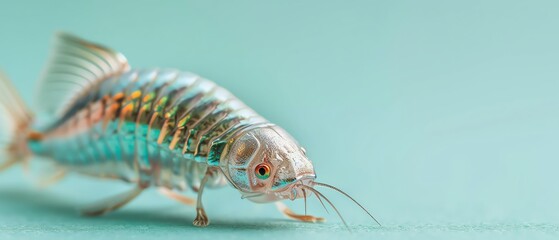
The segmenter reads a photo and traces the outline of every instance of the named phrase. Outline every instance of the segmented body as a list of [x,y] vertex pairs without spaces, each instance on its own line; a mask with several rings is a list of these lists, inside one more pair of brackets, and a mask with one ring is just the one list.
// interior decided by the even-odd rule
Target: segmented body
[[[118,178],[131,182],[182,189],[188,186],[197,187],[209,161],[219,157],[221,149],[217,143],[227,142],[229,137],[249,126],[265,125],[269,123],[227,91],[210,81],[190,73],[173,70],[155,70],[132,70],[120,75],[98,82],[82,94],[67,108],[62,117],[44,130],[42,140],[30,143],[30,147],[36,154],[52,158],[59,164],[76,171],[95,176]],[[219,174],[210,179],[209,186],[221,186],[227,181]]]

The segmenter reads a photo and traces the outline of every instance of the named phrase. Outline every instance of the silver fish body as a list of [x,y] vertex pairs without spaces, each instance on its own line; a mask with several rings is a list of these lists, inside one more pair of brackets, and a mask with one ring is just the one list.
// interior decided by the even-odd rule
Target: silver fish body
[[[101,177],[118,178],[126,181],[184,190],[188,186],[197,188],[209,162],[219,159],[209,159],[209,155],[219,155],[220,149],[212,148],[216,143],[225,142],[238,131],[252,126],[269,125],[268,121],[264,119],[226,90],[212,82],[191,73],[174,70],[152,70],[132,70],[93,85],[76,99],[67,109],[61,118],[45,128],[43,141],[30,143],[30,147],[35,154],[51,158],[63,167],[87,174]],[[223,186],[227,182],[223,175],[218,173],[209,182],[209,186]]]
[[[258,203],[276,202],[278,209],[288,217],[304,222],[321,222],[324,218],[296,214],[278,201],[305,198],[313,195],[322,203],[327,202],[345,222],[331,201],[314,187],[324,187],[339,192],[353,201],[376,221],[368,211],[345,192],[328,184],[317,182],[313,164],[300,144],[282,128],[267,121],[227,91],[214,83],[192,73],[161,69],[132,70],[124,55],[111,49],[61,32],[57,37],[54,51],[39,86],[34,109],[28,109],[7,79],[0,74],[0,126],[9,130],[0,132],[0,138],[9,140],[0,142],[0,153],[5,153],[8,160],[0,163],[0,171],[18,163],[26,163],[33,155],[52,160],[59,168],[47,182],[61,179],[66,172],[76,172],[103,178],[119,179],[133,183],[132,189],[82,210],[82,214],[96,216],[116,210],[129,202],[150,186],[158,186],[165,196],[189,205],[196,204],[196,216],[192,225],[203,227],[210,223],[201,200],[205,187],[219,187],[230,183],[245,198]],[[184,190],[189,187],[198,193],[196,201],[178,193],[173,189]]]

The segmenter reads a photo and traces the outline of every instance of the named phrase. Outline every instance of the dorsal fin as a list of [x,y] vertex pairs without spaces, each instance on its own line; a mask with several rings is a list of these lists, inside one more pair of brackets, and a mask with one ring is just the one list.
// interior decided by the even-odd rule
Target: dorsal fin
[[120,53],[100,45],[92,43],[66,33],[58,33],[56,36],[54,50],[51,54],[51,56],[40,83],[35,104],[37,111],[50,116],[59,117],[63,114],[74,99],[84,92],[88,90],[90,86],[98,82],[122,73],[129,69],[129,64],[125,57]]

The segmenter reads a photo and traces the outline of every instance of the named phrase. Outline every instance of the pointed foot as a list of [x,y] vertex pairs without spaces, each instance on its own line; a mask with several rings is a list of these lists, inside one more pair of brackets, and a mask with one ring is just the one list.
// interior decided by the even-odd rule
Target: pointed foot
[[310,215],[299,215],[298,216],[294,216],[290,217],[292,218],[299,221],[304,222],[317,223],[321,223],[326,221],[326,219],[322,217],[318,217]]
[[197,214],[196,218],[193,222],[193,225],[199,227],[204,227],[208,226],[210,222],[203,208],[199,208],[198,210],[197,208]]
[[292,219],[303,222],[307,222],[316,223],[324,222],[327,220],[326,219],[322,217],[318,217],[310,215],[303,215],[297,214],[295,213],[284,204],[280,202],[276,202],[276,206],[280,212],[281,212],[286,216]]

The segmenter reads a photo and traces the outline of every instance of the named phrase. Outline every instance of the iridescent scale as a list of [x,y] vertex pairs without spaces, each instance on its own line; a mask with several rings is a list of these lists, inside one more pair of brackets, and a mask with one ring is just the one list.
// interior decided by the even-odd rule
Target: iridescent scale
[[[204,173],[208,162],[220,157],[220,143],[227,142],[228,138],[244,128],[269,123],[227,91],[210,81],[190,73],[173,70],[154,70],[130,70],[123,74],[96,83],[74,100],[61,117],[44,131],[44,140],[30,145],[32,150],[37,154],[49,157],[64,167],[83,173],[101,177],[118,178],[127,181],[173,188],[184,189],[188,186],[196,186]],[[223,178],[214,178],[213,186],[225,183]]]

